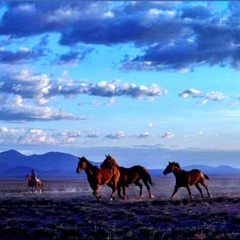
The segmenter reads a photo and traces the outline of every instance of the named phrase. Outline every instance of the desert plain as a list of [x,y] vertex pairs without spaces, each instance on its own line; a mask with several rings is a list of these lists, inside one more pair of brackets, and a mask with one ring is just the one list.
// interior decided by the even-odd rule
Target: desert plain
[[[139,188],[132,183],[127,190],[128,200],[123,200],[115,194],[116,200],[110,201],[109,196],[112,190],[106,186],[102,186],[99,191],[103,199],[99,204],[93,195],[86,178],[62,179],[41,179],[44,185],[43,193],[27,192],[27,183],[24,179],[0,179],[0,239],[114,239],[214,239],[240,239],[240,176],[209,176],[211,181],[207,181],[212,198],[207,198],[202,199],[198,191],[192,186],[193,200],[189,199],[187,189],[181,188],[172,200],[169,199],[175,184],[175,178],[171,176],[160,176],[152,177],[154,184],[151,188],[155,198],[149,199],[145,185],[143,189],[144,198],[139,198]],[[202,187],[204,195],[207,196],[205,191]]]

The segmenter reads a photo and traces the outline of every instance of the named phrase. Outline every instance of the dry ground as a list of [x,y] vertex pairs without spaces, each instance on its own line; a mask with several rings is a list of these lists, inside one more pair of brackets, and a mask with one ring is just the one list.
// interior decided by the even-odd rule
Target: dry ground
[[201,199],[199,193],[192,187],[194,200],[189,200],[186,189],[181,189],[173,200],[168,199],[172,192],[174,185],[175,178],[155,177],[152,190],[156,198],[152,200],[148,199],[146,188],[144,188],[145,199],[139,199],[139,189],[132,184],[127,191],[129,199],[124,201],[117,197],[115,201],[109,201],[110,189],[106,186],[101,187],[102,202],[98,204],[86,180],[87,179],[62,179],[56,180],[42,179],[45,185],[45,190],[42,194],[38,193],[27,193],[25,180],[0,180],[0,239],[132,239],[240,239],[240,194],[238,189],[240,182],[240,178],[218,177],[212,177],[209,183],[210,194],[214,195],[212,199]]

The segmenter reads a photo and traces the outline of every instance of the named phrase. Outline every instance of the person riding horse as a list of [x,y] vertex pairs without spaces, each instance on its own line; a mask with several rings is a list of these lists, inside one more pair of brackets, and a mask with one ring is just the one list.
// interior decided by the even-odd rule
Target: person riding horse
[[35,185],[37,179],[37,175],[34,169],[32,169],[31,174],[32,183]]

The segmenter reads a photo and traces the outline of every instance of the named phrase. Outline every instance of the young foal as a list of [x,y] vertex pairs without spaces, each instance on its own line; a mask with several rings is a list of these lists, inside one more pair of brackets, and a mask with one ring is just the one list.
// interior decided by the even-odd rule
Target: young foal
[[205,182],[205,179],[209,180],[208,176],[204,174],[199,170],[198,169],[194,169],[190,171],[186,171],[180,168],[179,164],[174,162],[169,162],[168,166],[166,168],[163,172],[164,175],[173,172],[176,178],[176,183],[174,191],[171,197],[171,200],[180,187],[186,187],[190,196],[191,200],[192,199],[192,195],[190,190],[190,186],[195,185],[196,187],[199,191],[203,199],[203,197],[204,197],[201,189],[199,185],[199,182],[202,186],[203,185],[207,192],[209,198],[210,196],[211,198],[210,192],[209,194],[208,188]]
[[93,189],[93,194],[97,199],[99,203],[101,198],[101,196],[97,192],[101,184],[102,185],[107,184],[108,186],[112,188],[112,192],[110,196],[110,200],[114,199],[114,194],[117,189],[117,183],[119,179],[120,175],[120,173],[118,169],[114,167],[102,168],[96,167],[98,166],[94,166],[84,157],[80,158],[79,159],[78,165],[76,171],[78,173],[80,173],[84,169],[87,175],[87,178],[91,188]]
[[[118,184],[118,195],[124,199],[126,200],[127,198],[125,189],[132,183],[140,187],[140,196],[143,197],[142,192],[142,185],[139,181],[142,179],[145,185],[148,190],[150,199],[151,198],[155,198],[151,192],[149,184],[153,185],[151,178],[151,177],[146,168],[142,166],[136,165],[130,168],[126,168],[118,165],[115,159],[109,155],[106,155],[106,158],[101,165],[101,167],[106,167],[113,166],[118,168],[120,172],[120,176]],[[123,193],[123,197],[120,192],[122,187]]]

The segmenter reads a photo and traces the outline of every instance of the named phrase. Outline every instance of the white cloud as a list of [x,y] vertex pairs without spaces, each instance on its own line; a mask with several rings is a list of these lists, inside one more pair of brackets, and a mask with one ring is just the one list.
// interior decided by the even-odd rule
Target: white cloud
[[2,79],[0,83],[0,90],[2,94],[10,94],[19,96],[23,99],[30,99],[35,101],[39,105],[43,105],[48,103],[51,98],[58,96],[63,96],[66,98],[74,98],[80,95],[85,95],[103,97],[107,97],[110,99],[104,104],[109,105],[115,103],[115,98],[123,96],[132,98],[137,99],[151,98],[163,96],[167,94],[167,91],[163,89],[156,84],[144,85],[137,86],[136,84],[127,82],[123,83],[119,80],[109,81],[102,81],[95,83],[87,83],[82,80],[69,79],[68,75],[66,71],[63,74],[61,79],[57,79],[55,80],[51,77],[45,74],[33,74],[26,69],[20,71],[20,72],[2,75]]
[[7,104],[1,106],[0,109],[0,120],[19,121],[33,121],[37,120],[41,121],[58,120],[64,119],[73,120],[77,120],[84,119],[84,118],[70,114],[61,109],[59,110],[53,109],[49,107],[43,107],[25,104],[21,96],[15,96],[7,102]]
[[206,95],[206,99],[209,100],[216,101],[220,101],[224,99],[225,98],[223,94],[219,92],[212,92],[214,91],[210,92],[210,93]]
[[113,134],[109,134],[105,136],[105,138],[116,139],[120,139],[125,137],[125,133],[123,131],[119,131],[118,133]]
[[137,138],[145,138],[150,137],[150,134],[148,132],[144,132],[144,133],[137,136]]
[[161,136],[161,138],[165,138],[169,139],[174,137],[175,135],[175,134],[170,132],[166,132],[165,134]]
[[92,131],[87,134],[87,138],[98,138],[100,134],[99,132],[94,132]]
[[109,98],[107,102],[106,101],[105,105],[111,105],[115,103],[115,98],[111,97],[112,98]]
[[29,71],[25,69],[20,72],[11,74],[7,74],[3,76],[2,77],[1,88],[1,92],[5,93],[18,95],[24,98],[37,99],[46,97],[51,87],[50,82],[50,78],[45,74],[38,74],[34,75],[29,72]]
[[52,131],[50,130],[46,130],[34,128],[30,129],[18,128],[12,128],[0,127],[0,143],[3,145],[15,144],[18,145],[65,145],[73,142],[81,136],[81,132],[73,132],[65,131],[56,133],[52,133]]
[[51,145],[56,143],[56,141],[50,136],[47,133],[40,129],[22,129],[24,128],[16,129],[9,129],[5,127],[1,127],[0,130],[0,143],[4,145],[7,144],[29,145]]
[[186,90],[178,94],[179,96],[180,97],[185,99],[186,98],[190,97],[190,96],[194,98],[202,98],[202,100],[197,102],[200,103],[198,104],[202,105],[206,104],[209,100],[212,101],[220,101],[224,99],[225,97],[222,93],[218,92],[211,91],[210,93],[205,94],[198,90],[194,89],[191,88],[191,89]]
[[195,89],[191,89],[193,88],[186,90],[180,93],[179,92],[179,97],[184,98],[188,98],[189,96],[196,97],[202,97],[202,93],[199,91]]
[[152,128],[153,127],[153,123],[151,122],[148,123],[148,128]]

